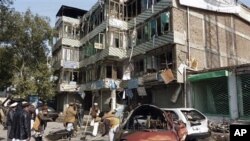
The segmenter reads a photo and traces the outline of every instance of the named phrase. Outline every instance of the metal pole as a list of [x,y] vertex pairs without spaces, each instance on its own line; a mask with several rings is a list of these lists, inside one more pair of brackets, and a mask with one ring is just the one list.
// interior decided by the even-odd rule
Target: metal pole
[[102,94],[102,90],[100,90],[101,98],[101,112],[103,108],[103,99]]
[[186,109],[187,105],[187,91],[186,78],[186,67],[182,68],[184,69],[184,74],[183,72],[184,79],[183,77],[184,81],[183,79],[184,85],[184,105]]
[[189,7],[187,7],[187,39],[188,53],[188,61],[190,61],[190,40],[189,42],[190,38],[190,27],[189,29],[190,25],[190,21],[189,12]]
[[111,110],[115,110],[116,108],[116,90],[111,90],[111,97],[112,101],[111,106]]

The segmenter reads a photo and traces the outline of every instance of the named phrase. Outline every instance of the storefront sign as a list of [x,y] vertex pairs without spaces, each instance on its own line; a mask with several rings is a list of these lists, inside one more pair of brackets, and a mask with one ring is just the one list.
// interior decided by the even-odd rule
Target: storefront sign
[[149,73],[151,74],[147,74],[143,76],[143,82],[157,81],[158,80],[158,76],[157,78],[158,74],[156,73]]
[[79,63],[75,61],[65,61],[64,59],[63,64],[64,69],[65,68],[69,68],[74,69],[79,68]]
[[103,49],[103,44],[99,43],[94,43],[94,48],[99,49]]
[[65,91],[72,92],[79,91],[78,86],[79,85],[74,84],[76,85],[72,84],[73,85],[69,84],[61,84],[60,87],[60,91]]

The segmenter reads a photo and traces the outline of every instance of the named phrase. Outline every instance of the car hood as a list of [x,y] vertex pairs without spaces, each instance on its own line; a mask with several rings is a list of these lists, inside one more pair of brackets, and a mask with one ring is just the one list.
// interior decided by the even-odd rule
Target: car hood
[[124,139],[128,141],[177,141],[177,139],[176,135],[173,131],[167,130],[161,130],[163,131],[156,130],[153,130],[149,131],[136,131],[128,134],[122,137],[124,138],[121,139]]

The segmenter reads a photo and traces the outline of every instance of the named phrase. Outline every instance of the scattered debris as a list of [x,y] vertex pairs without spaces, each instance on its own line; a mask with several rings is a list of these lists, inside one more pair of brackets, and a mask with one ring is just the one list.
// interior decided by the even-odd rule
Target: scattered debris
[[229,122],[223,122],[225,121],[221,122],[218,122],[218,123],[210,121],[208,125],[210,130],[213,132],[225,133],[229,133],[229,124],[230,126]]

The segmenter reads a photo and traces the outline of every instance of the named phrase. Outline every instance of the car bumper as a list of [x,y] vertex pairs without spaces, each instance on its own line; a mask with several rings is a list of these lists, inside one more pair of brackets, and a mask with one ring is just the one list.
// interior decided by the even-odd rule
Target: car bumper
[[211,136],[211,132],[210,131],[208,132],[202,133],[198,133],[187,135],[186,139],[188,140],[197,139],[202,139],[207,138]]

